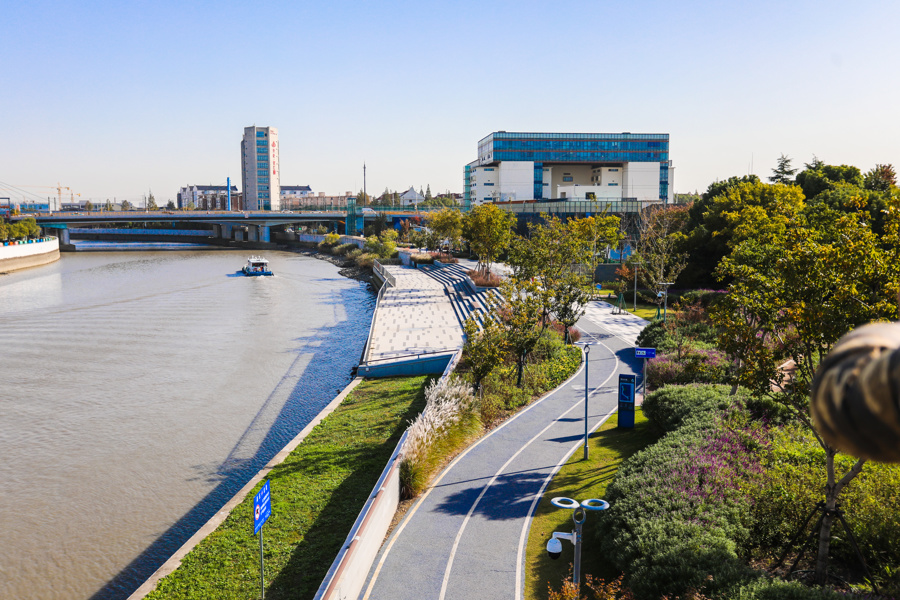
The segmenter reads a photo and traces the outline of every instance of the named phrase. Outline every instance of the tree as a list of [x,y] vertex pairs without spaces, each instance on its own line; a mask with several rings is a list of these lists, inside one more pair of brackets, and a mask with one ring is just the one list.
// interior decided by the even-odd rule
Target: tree
[[132,204],[127,200],[123,200],[121,204],[121,209],[124,211],[128,211],[132,209]]
[[806,165],[806,169],[797,174],[796,182],[802,189],[806,199],[811,199],[824,191],[832,189],[841,184],[847,184],[859,187],[863,186],[863,178],[861,172],[857,167],[845,165],[828,165],[814,156],[813,162]]
[[426,202],[431,201],[432,199],[432,194],[430,188],[430,184],[426,185],[426,190],[424,196]]
[[463,215],[459,210],[447,208],[439,210],[428,215],[427,220],[428,226],[434,233],[437,239],[438,244],[442,244],[446,241],[451,249],[459,246],[463,231]]
[[772,170],[773,174],[768,180],[773,183],[789,185],[793,184],[793,177],[798,169],[794,168],[791,168],[791,159],[782,154],[777,161],[777,166]]
[[4,220],[0,219],[0,240],[5,240],[9,239],[10,235],[10,228],[8,224]]
[[147,209],[150,210],[154,211],[158,210],[158,207],[155,200],[154,196],[151,191],[148,198],[147,205]]
[[507,343],[503,329],[495,317],[487,316],[484,320],[484,327],[480,330],[474,318],[470,316],[464,323],[465,340],[463,348],[464,357],[472,376],[476,394],[480,391],[482,381],[497,366],[501,364],[507,351]]
[[747,237],[773,235],[783,230],[789,220],[793,219],[804,207],[803,197],[799,187],[776,184],[765,184],[758,181],[736,183],[725,188],[719,193],[703,202],[703,213],[697,214],[698,204],[689,207],[686,237],[680,250],[688,252],[690,261],[681,282],[708,284],[714,280],[713,273],[722,258],[730,253],[733,247]]
[[528,354],[532,351],[543,334],[547,326],[546,311],[546,291],[541,288],[536,281],[520,279],[514,277],[504,280],[501,287],[503,300],[498,312],[503,326],[506,343],[515,358],[517,369],[517,387],[521,387],[524,367]]
[[[189,211],[192,211],[196,210],[196,206],[192,199],[191,202],[190,200],[185,208]],[[123,210],[125,210],[124,205],[123,206]]]
[[687,218],[688,206],[670,206],[668,207],[650,207],[643,212],[640,219],[635,258],[641,264],[639,279],[644,288],[653,290],[658,293],[665,289],[660,284],[675,281],[687,264],[687,254],[679,249],[685,244],[683,231]]
[[175,205],[174,201],[170,200],[169,200],[166,205],[166,209],[169,210],[173,210],[176,208]]
[[472,250],[478,257],[478,264],[476,268],[487,275],[491,273],[491,265],[500,254],[506,250],[509,245],[513,235],[512,229],[516,221],[515,215],[503,210],[492,204],[485,204],[475,208],[465,217],[463,225],[463,238],[469,243]]
[[369,204],[371,199],[368,194],[367,194],[361,189],[357,195],[357,206],[361,206]]
[[[720,329],[719,345],[736,360],[735,382],[748,387],[753,395],[779,403],[812,429],[826,456],[825,511],[820,531],[816,578],[824,583],[831,528],[840,491],[862,470],[864,461],[860,460],[838,479],[834,459],[837,453],[813,429],[808,414],[809,392],[815,369],[837,341],[851,329],[865,322],[897,318],[896,298],[900,283],[900,203],[894,202],[888,211],[885,236],[880,240],[869,227],[867,213],[845,214],[833,210],[826,216],[819,213],[828,207],[820,207],[816,222],[810,225],[802,217],[790,222],[780,236],[747,238],[720,264],[719,275],[733,278],[725,297],[711,311],[712,320]],[[778,366],[787,358],[794,364],[790,375]]]
[[92,204],[89,200],[85,202],[84,210],[89,212],[94,210],[93,202]]
[[896,172],[894,168],[891,164],[876,164],[876,166],[865,174],[863,183],[863,187],[867,190],[878,191],[884,192],[896,187]]
[[616,216],[603,214],[605,215],[591,216],[569,222],[570,230],[584,245],[590,256],[589,262],[591,270],[591,282],[596,270],[596,255],[602,248],[612,246],[616,247],[624,237],[621,227],[621,220]]
[[[104,207],[106,211],[111,211],[113,210],[113,206],[111,202],[107,199],[105,203],[105,207]],[[174,203],[170,202],[173,206],[174,208]]]

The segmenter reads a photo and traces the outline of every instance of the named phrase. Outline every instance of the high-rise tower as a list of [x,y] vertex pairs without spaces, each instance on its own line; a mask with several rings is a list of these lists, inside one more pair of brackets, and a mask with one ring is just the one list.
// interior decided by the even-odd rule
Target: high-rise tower
[[245,127],[241,144],[242,164],[242,184],[245,209],[250,210],[280,210],[280,177],[278,132],[275,127]]

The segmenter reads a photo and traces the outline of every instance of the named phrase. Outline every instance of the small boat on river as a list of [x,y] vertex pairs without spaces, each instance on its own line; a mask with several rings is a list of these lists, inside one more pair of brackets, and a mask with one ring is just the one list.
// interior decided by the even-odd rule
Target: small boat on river
[[247,265],[244,266],[242,270],[243,274],[247,276],[270,276],[274,275],[268,266],[268,262],[264,257],[252,256],[248,260]]

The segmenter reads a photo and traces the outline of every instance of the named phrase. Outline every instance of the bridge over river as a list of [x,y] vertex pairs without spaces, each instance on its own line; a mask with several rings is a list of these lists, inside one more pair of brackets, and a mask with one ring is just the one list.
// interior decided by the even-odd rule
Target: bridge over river
[[[207,241],[215,240],[266,243],[274,241],[273,235],[298,226],[320,223],[339,233],[354,234],[362,232],[367,222],[373,222],[380,214],[394,221],[415,216],[423,217],[440,207],[423,208],[378,206],[362,208],[352,205],[348,207],[333,207],[322,210],[284,211],[175,211],[169,210],[147,211],[102,211],[41,213],[15,216],[12,220],[33,217],[44,230],[54,230],[63,245],[69,245],[72,237],[97,237],[112,236],[139,239],[171,239],[175,236],[182,241]],[[541,214],[552,214],[564,219],[607,213],[623,215],[640,213],[644,208],[661,203],[623,199],[619,200],[599,200],[542,202],[528,201],[496,204],[501,208],[517,215],[520,234],[525,232],[527,223],[539,220]]]

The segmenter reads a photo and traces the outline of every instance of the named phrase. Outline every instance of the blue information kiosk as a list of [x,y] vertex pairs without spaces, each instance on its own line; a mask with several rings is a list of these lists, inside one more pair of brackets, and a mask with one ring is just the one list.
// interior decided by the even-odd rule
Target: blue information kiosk
[[633,428],[635,419],[635,397],[636,375],[630,375],[620,374],[618,388],[618,428]]

